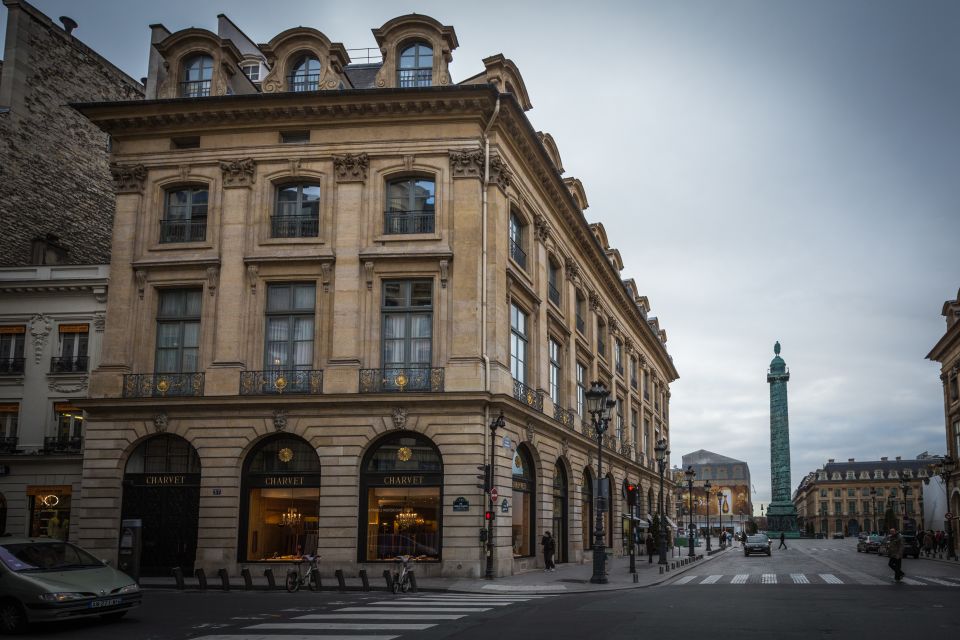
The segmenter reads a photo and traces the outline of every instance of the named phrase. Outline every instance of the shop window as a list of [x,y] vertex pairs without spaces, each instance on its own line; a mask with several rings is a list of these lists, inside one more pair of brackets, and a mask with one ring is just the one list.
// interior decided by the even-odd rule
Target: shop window
[[535,540],[535,512],[536,486],[533,463],[525,446],[520,446],[513,455],[512,478],[513,500],[512,511],[512,544],[514,557],[523,557],[534,556],[536,551]]
[[244,466],[242,482],[241,545],[241,561],[295,560],[305,554],[315,554],[318,548],[320,480],[320,461],[314,449],[305,441],[295,436],[282,435],[264,440],[248,456]]
[[387,182],[387,203],[384,220],[384,233],[389,235],[396,234],[424,234],[435,233],[435,183],[433,179],[417,177],[404,177]]
[[389,435],[373,445],[365,457],[361,469],[361,525],[359,529],[359,562],[391,561],[399,555],[408,555],[419,561],[439,561],[441,557],[442,506],[443,502],[443,473],[442,458],[433,443],[424,436],[409,431]]
[[47,537],[65,541],[68,540],[70,517],[72,487],[68,485],[62,486],[28,486],[26,491],[28,499],[28,506],[30,513],[30,537]]

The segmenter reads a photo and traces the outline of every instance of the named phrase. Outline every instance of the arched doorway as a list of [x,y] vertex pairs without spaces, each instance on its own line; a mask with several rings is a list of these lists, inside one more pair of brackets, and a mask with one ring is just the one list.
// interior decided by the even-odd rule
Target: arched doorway
[[512,475],[513,505],[512,512],[512,544],[514,557],[529,557],[536,555],[535,524],[535,514],[536,486],[534,468],[531,457],[526,445],[520,445],[513,456]]
[[391,433],[374,443],[364,457],[361,468],[360,516],[358,558],[360,562],[392,561],[397,555],[409,555],[420,561],[437,561],[441,560],[442,540],[443,467],[440,452],[430,439],[414,432],[402,431]]
[[859,534],[860,530],[858,522],[854,519],[850,519],[847,525],[848,533],[849,536],[856,536]]
[[555,466],[553,482],[553,533],[556,549],[555,562],[562,563],[568,562],[568,534],[567,530],[568,514],[568,485],[566,472],[562,464],[558,461]]
[[173,567],[179,567],[186,573],[192,573],[196,556],[199,510],[201,463],[195,448],[183,438],[170,434],[159,434],[144,440],[132,452],[126,464],[123,485],[121,520],[141,520],[141,549],[140,576],[169,576]]
[[589,469],[584,469],[582,480],[581,503],[581,515],[582,547],[585,552],[593,548],[594,540],[593,532],[594,530],[594,497],[592,473]]
[[249,453],[244,463],[241,484],[241,505],[238,556],[239,561],[290,561],[303,555],[316,553],[319,542],[319,503],[321,480],[320,460],[314,448],[299,436],[280,434],[263,439]]

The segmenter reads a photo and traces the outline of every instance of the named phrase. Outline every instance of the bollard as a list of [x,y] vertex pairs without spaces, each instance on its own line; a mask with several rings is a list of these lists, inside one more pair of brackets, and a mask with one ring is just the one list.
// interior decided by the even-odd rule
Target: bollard
[[391,571],[385,569],[383,572],[383,576],[385,580],[386,584],[387,591],[392,592],[393,588],[393,579]]
[[199,588],[201,591],[206,590],[207,586],[207,581],[204,570],[203,568],[197,568],[195,571],[195,575],[198,581]]
[[342,592],[346,591],[346,587],[344,574],[342,570],[338,569],[335,572],[335,576],[337,580],[338,584],[338,591]]
[[359,576],[362,582],[362,591],[367,592],[371,590],[371,589],[367,572],[364,568],[359,571]]
[[221,581],[221,587],[223,591],[230,591],[229,575],[225,568],[218,569],[218,575]]
[[664,572],[664,568],[661,564],[661,566],[659,566],[659,573],[662,575]]
[[415,573],[412,571],[408,572],[410,584],[410,591],[413,593],[417,593],[418,589],[416,579]]
[[242,577],[244,582],[244,590],[252,590],[253,588],[252,577],[248,568],[243,568],[241,572]]
[[183,572],[182,568],[178,567],[174,567],[172,570],[172,574],[175,579],[176,585],[176,590],[183,590],[185,587],[184,581]]
[[264,570],[264,576],[266,577],[268,584],[268,589],[271,590],[276,588],[275,577],[272,568],[268,568]]
[[634,573],[633,576],[633,583],[638,583],[638,574]]

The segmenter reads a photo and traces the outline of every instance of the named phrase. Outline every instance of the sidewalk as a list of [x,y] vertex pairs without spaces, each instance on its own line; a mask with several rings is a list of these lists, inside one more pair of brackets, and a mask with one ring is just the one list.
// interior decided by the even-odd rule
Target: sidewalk
[[[647,587],[659,584],[693,567],[710,561],[719,551],[708,557],[702,545],[696,548],[697,561],[686,558],[687,549],[673,549],[673,557],[668,552],[666,565],[659,565],[655,554],[651,563],[645,555],[636,558],[636,582],[629,570],[629,557],[612,558],[608,564],[608,584],[590,584],[593,569],[592,562],[559,564],[555,572],[545,572],[541,569],[515,575],[488,580],[481,578],[417,578],[418,590],[476,593],[554,594],[617,590]],[[174,578],[152,577],[141,579],[141,587],[169,589],[176,588]],[[338,589],[337,579],[329,575],[321,575],[323,590]],[[359,577],[348,577],[344,579],[347,590],[360,591],[362,584]],[[370,585],[375,590],[385,590],[385,581],[382,576],[369,575]],[[220,577],[207,576],[208,589],[214,591],[222,590]],[[262,590],[267,588],[267,580],[262,576],[252,576],[253,589]],[[185,577],[185,587],[189,590],[198,590],[198,580],[193,577]],[[231,590],[243,590],[243,581],[237,577],[230,577]],[[276,577],[277,589],[283,589],[284,571],[278,570]]]

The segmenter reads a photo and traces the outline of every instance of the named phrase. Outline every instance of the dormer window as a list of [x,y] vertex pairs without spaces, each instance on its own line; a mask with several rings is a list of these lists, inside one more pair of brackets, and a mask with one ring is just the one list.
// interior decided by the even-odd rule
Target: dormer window
[[398,87],[404,88],[413,87],[427,87],[432,86],[433,51],[430,46],[422,42],[417,42],[407,46],[400,52],[398,68]]
[[310,55],[302,55],[291,68],[288,78],[288,89],[293,92],[314,91],[319,90],[320,74],[321,68],[319,59],[314,56]]
[[259,61],[253,60],[255,61],[246,61],[242,63],[240,67],[245,76],[252,82],[256,83],[260,82],[261,76],[261,66]]
[[181,89],[180,96],[185,97],[205,97],[210,95],[213,69],[213,58],[208,55],[196,55],[186,60],[183,67],[183,72],[180,85]]
[[878,469],[879,470],[875,470],[874,474],[874,478],[877,479],[883,479],[883,471]]

